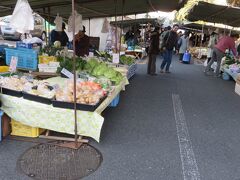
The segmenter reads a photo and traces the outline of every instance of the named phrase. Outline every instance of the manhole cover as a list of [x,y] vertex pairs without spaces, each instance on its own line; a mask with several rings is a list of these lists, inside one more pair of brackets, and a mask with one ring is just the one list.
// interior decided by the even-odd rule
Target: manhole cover
[[99,151],[91,146],[84,144],[77,150],[66,148],[56,146],[47,144],[40,144],[27,150],[18,160],[17,165],[18,169],[24,173],[28,176],[34,179],[49,180],[72,180],[79,179],[88,175],[92,173],[97,170],[100,165],[102,161],[102,157]]

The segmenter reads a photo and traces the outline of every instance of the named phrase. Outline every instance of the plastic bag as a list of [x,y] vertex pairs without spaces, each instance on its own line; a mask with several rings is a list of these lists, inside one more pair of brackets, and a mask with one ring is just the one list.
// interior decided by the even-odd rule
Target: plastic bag
[[191,60],[191,54],[189,52],[185,52],[183,56],[183,62],[190,62]]
[[[82,17],[82,15],[78,14],[76,10],[74,13],[75,13],[75,23],[74,21],[75,25],[75,34],[79,33],[78,32],[83,30]],[[68,20],[68,32],[72,32],[73,30],[73,16],[71,15]]]
[[10,21],[10,25],[14,28],[15,28],[17,32],[24,33],[29,33],[29,31],[34,29],[34,18],[32,12],[33,12],[27,0],[18,0],[14,10]]
[[105,18],[103,24],[101,32],[104,33],[108,33],[109,31],[109,23],[107,19],[108,18]]

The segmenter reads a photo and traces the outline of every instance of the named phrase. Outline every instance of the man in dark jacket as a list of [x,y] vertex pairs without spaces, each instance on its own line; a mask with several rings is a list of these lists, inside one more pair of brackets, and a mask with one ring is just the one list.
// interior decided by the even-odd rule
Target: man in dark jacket
[[151,33],[150,38],[149,56],[149,57],[147,73],[151,75],[156,75],[156,58],[159,52],[159,33],[160,27],[155,27],[154,31]]
[[74,36],[77,38],[75,39],[76,53],[77,56],[88,56],[89,54],[89,46],[90,48],[89,36],[88,36],[85,34],[86,30],[85,31],[85,26],[83,26],[83,30],[78,32],[78,34]]
[[173,51],[173,50],[175,46],[176,52],[178,47],[177,43],[178,41],[178,37],[177,30],[179,29],[179,25],[175,24],[172,29],[172,30],[168,32],[165,36],[163,40],[163,61],[160,68],[161,68],[160,72],[162,73],[165,71],[163,71],[166,65],[165,73],[170,73],[169,69],[171,64]]

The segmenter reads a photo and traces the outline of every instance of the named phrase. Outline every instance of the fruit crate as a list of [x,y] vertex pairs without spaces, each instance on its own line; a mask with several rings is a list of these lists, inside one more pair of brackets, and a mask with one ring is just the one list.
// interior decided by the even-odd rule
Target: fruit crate
[[17,68],[29,70],[37,70],[38,65],[37,52],[34,50],[30,49],[26,49],[20,48],[22,49],[12,48],[7,48],[5,49],[6,53],[6,64],[9,65],[10,65],[11,60],[13,56],[18,58],[17,67]]
[[57,62],[57,58],[54,56],[48,56],[40,55],[38,56],[39,62],[39,64],[47,64],[51,62]]
[[37,137],[46,130],[40,128],[36,128],[29,126],[23,124],[19,122],[12,119],[11,122],[11,126],[12,130],[11,135],[17,136],[30,137]]

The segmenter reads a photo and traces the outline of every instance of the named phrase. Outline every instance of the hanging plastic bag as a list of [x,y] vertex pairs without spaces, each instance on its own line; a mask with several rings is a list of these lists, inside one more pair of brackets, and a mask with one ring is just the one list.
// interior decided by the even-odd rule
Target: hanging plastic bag
[[62,30],[62,28],[63,18],[59,16],[59,15],[58,13],[54,21],[54,22],[56,26],[55,30],[59,32],[63,31]]
[[32,12],[33,12],[27,0],[18,0],[14,10],[10,21],[10,25],[14,28],[15,28],[17,32],[24,33],[29,33],[29,31],[34,29],[34,18]]
[[109,23],[107,19],[108,18],[105,18],[103,24],[101,32],[104,33],[108,33],[109,31]]
[[[75,25],[75,34],[79,33],[78,32],[83,30],[82,17],[82,15],[78,14],[76,10],[74,13],[75,13],[75,23],[74,21]],[[73,16],[71,15],[68,20],[68,32],[72,32],[73,30]]]

